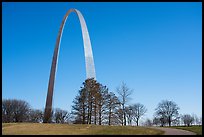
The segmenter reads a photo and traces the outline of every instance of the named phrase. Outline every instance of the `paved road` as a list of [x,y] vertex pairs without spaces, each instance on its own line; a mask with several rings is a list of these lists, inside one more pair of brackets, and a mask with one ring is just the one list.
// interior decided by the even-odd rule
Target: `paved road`
[[150,127],[153,128],[165,131],[164,135],[195,135],[197,134],[186,130],[176,129],[170,128],[156,127]]

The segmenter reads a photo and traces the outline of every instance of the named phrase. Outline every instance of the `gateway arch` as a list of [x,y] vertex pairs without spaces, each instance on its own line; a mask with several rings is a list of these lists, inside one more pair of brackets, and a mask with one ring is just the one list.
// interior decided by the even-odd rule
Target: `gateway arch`
[[93,57],[91,44],[89,35],[85,20],[84,19],[81,13],[76,9],[69,9],[64,17],[59,30],[56,43],[52,60],[52,62],[50,74],[48,88],[47,94],[46,103],[43,122],[46,123],[47,123],[51,122],[52,104],[53,96],[54,84],[56,72],[58,57],[60,45],[62,35],[64,27],[65,24],[68,17],[71,12],[75,12],[77,15],[79,19],[81,27],[83,40],[84,48],[85,59],[86,69],[86,78],[92,78],[96,79],[95,69]]

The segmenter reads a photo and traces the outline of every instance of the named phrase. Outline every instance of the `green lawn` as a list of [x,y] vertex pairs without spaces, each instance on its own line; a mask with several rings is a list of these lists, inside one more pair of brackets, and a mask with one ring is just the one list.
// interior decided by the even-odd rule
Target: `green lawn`
[[194,132],[198,135],[202,135],[202,126],[196,126],[194,125],[189,127],[183,126],[173,126],[170,128],[174,128],[186,130]]
[[17,123],[19,124],[13,123],[3,123],[2,126],[2,134],[5,135],[9,135],[7,134],[14,135],[32,135],[30,134],[37,135],[161,135],[165,132],[159,130],[147,128],[147,127],[124,126],[120,126],[94,125],[89,125],[73,124],[67,125],[69,124],[55,124],[35,123]]

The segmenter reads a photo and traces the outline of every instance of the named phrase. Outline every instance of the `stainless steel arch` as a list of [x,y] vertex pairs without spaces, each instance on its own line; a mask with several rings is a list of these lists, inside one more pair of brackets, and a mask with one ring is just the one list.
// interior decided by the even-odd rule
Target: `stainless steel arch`
[[61,39],[64,27],[65,24],[68,17],[71,12],[75,12],[79,18],[82,31],[83,41],[84,45],[84,49],[86,68],[86,78],[92,78],[96,79],[95,68],[94,63],[93,56],[90,39],[86,23],[81,13],[76,9],[69,9],[64,17],[59,30],[56,43],[53,57],[49,81],[47,96],[43,122],[46,123],[51,122],[51,118],[50,120],[52,109],[53,92],[54,86],[55,76],[57,64],[59,51]]

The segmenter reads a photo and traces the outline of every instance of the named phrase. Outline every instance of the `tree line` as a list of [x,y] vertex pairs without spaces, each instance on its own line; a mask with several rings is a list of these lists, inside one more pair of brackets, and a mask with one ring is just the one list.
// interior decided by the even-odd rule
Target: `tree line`
[[[43,121],[43,111],[39,109],[33,109],[29,104],[29,103],[23,100],[11,99],[3,99],[2,102],[2,121],[3,123],[20,122],[27,122],[38,123],[42,123]],[[63,110],[59,108],[55,108],[57,109],[53,109],[52,114],[52,121],[55,123],[69,123],[70,112],[69,114],[68,111]]]
[[[141,118],[147,112],[147,108],[143,104],[139,103],[135,103],[130,105],[127,104],[131,94],[132,94],[133,90],[130,90],[124,82],[116,90],[118,97],[114,92],[110,92],[109,89],[92,78],[93,79],[86,79],[82,84],[82,86],[78,92],[77,96],[74,98],[71,112],[57,108],[53,109],[51,119],[52,123],[63,123],[84,124],[107,125],[123,125],[121,126],[132,125],[134,123],[138,126]],[[178,111],[180,109],[176,103],[172,101],[166,100],[162,100],[158,105],[155,110],[154,117],[152,120],[148,119],[142,124],[148,126],[156,125],[157,126],[162,126],[180,125],[182,121],[182,123],[187,126],[189,126],[195,123],[201,126],[202,122],[202,118],[199,119],[196,115],[192,115],[188,114],[180,115]],[[39,109],[33,109],[26,101],[13,99],[2,99],[2,123],[17,122],[31,122],[42,123],[44,111]]]

